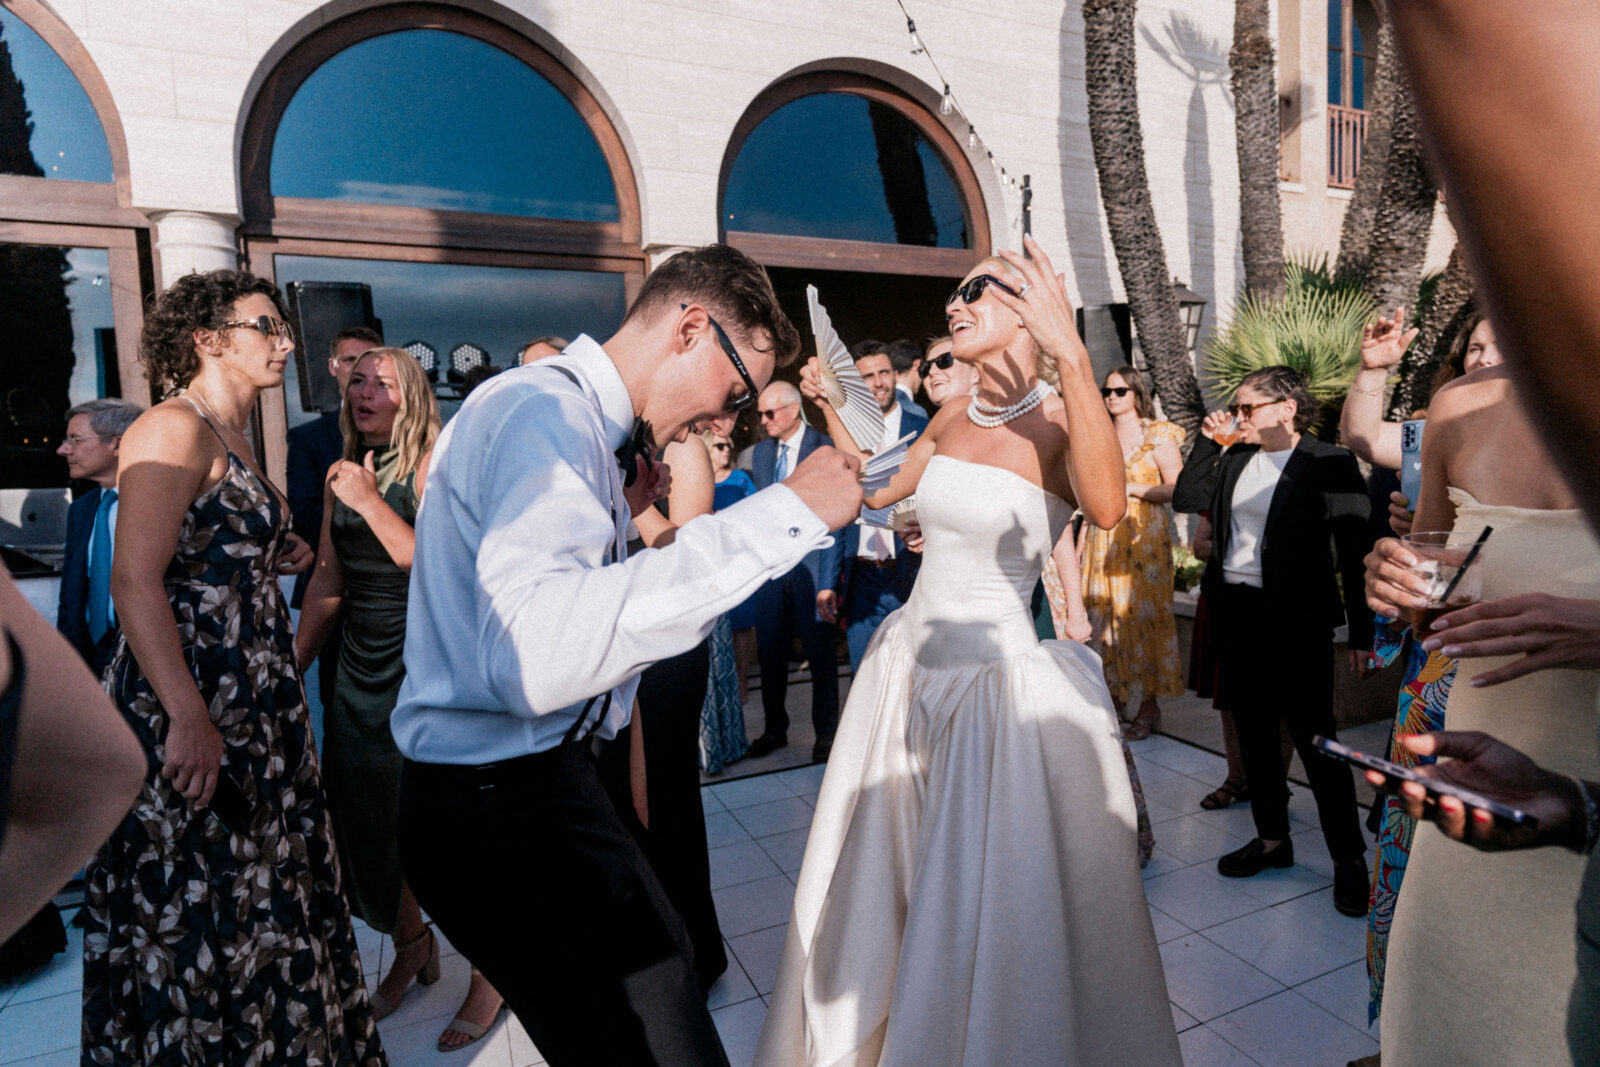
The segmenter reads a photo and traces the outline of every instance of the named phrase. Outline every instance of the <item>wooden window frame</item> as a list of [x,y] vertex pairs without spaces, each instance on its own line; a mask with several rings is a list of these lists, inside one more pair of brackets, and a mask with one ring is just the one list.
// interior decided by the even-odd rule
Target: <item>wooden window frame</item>
[[42,0],[0,0],[2,4],[53,49],[87,95],[106,139],[114,177],[110,183],[0,174],[0,243],[58,247],[102,248],[109,254],[111,292],[121,396],[144,405],[151,400],[149,385],[137,355],[145,299],[155,288],[147,217],[133,207],[127,147],[118,111],[105,80],[77,36]]
[[[814,71],[793,76],[767,88],[754,99],[734,128],[719,172],[717,198],[719,238],[767,266],[820,270],[961,277],[988,254],[991,244],[989,221],[977,176],[955,136],[930,111],[898,89],[868,75],[843,71]],[[778,109],[799,99],[822,93],[842,93],[862,97],[890,108],[909,120],[929,141],[949,169],[961,199],[970,241],[969,248],[957,249],[726,230],[725,196],[732,167],[752,132]]]
[[[240,175],[245,237],[311,238],[370,245],[427,245],[514,252],[531,248],[576,256],[643,259],[640,203],[634,170],[618,133],[596,99],[555,55],[509,26],[473,11],[426,3],[401,3],[367,9],[332,21],[296,45],[263,81],[243,128]],[[507,52],[549,81],[575,109],[593,135],[610,171],[618,206],[618,222],[588,222],[276,196],[271,192],[271,156],[279,124],[295,93],[312,74],[336,54],[367,39],[403,30],[433,29],[471,37]]]

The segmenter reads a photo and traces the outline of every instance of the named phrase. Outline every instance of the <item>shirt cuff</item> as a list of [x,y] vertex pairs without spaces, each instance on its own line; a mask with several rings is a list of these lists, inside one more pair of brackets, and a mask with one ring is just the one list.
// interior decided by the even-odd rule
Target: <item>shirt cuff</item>
[[750,534],[750,541],[765,563],[772,565],[798,561],[812,551],[833,546],[834,542],[825,523],[787,486],[777,483],[734,504],[725,512],[736,516],[741,528]]

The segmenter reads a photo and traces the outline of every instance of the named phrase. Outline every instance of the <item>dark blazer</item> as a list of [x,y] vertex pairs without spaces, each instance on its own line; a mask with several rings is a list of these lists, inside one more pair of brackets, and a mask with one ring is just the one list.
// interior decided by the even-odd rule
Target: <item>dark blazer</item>
[[[859,552],[861,527],[853,522],[836,535],[837,550],[828,554],[824,560],[826,568],[820,578],[825,584],[818,588],[835,588],[842,605],[848,595],[854,560]],[[906,405],[903,392],[898,395],[902,408],[900,427],[902,436],[915,433],[919,437],[930,421],[925,414],[919,415]],[[909,552],[900,536],[895,535],[896,559],[904,561],[903,565],[914,569],[920,566],[920,554]],[[910,577],[906,582],[907,591],[914,578]]]
[[63,567],[59,591],[57,629],[88,663],[95,665],[95,645],[89,639],[86,615],[88,595],[88,546],[103,489],[97,487],[73,502],[69,508]]
[[[1264,625],[1326,625],[1329,629],[1347,621],[1350,649],[1367,650],[1372,647],[1373,614],[1364,601],[1364,558],[1373,545],[1367,489],[1352,452],[1304,434],[1289,459],[1270,504],[1262,550],[1263,591],[1271,608]],[[1202,578],[1202,588],[1213,601],[1224,582],[1223,565],[1230,544],[1232,496],[1243,469],[1260,446],[1238,445],[1223,451],[1213,440],[1199,436],[1175,486],[1172,506],[1179,512],[1211,511],[1215,543]],[[1335,570],[1342,576],[1342,604]]]
[[[751,472],[757,491],[762,490],[774,484],[778,447],[777,439],[769,437],[757,443],[752,449]],[[808,553],[800,565],[809,572],[816,589],[832,587],[821,584],[821,577],[829,566],[828,557],[839,552],[839,539],[834,537],[834,545]],[[831,438],[806,425],[800,439],[798,454],[791,465],[790,471],[819,447],[832,445]],[[838,563],[835,559],[831,565],[836,571]]]
[[[328,469],[342,457],[344,444],[339,425],[339,411],[325,413],[314,421],[291,429],[287,435],[287,493],[293,516],[292,530],[307,541],[314,552],[318,549],[323,518],[324,489]],[[313,568],[309,568],[295,577],[291,606],[300,608]]]

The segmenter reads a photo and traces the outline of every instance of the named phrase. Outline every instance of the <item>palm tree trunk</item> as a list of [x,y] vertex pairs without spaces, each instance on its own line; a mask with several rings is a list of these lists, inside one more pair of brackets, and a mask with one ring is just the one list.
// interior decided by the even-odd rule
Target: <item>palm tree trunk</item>
[[1280,162],[1280,130],[1273,41],[1270,33],[1269,0],[1237,0],[1232,48],[1228,56],[1236,111],[1236,140],[1240,187],[1240,211],[1246,291],[1257,298],[1281,299],[1285,293],[1282,216],[1278,185]]
[[1398,65],[1393,36],[1388,19],[1380,24],[1376,66],[1369,68],[1368,96],[1371,101],[1364,142],[1352,197],[1343,220],[1335,275],[1365,285],[1370,260],[1372,236],[1382,184],[1388,165]]
[[1183,427],[1193,441],[1205,410],[1190,358],[1149,189],[1137,97],[1135,15],[1136,0],[1085,0],[1083,7],[1089,127],[1101,193],[1120,274],[1156,392],[1168,417]]
[[1408,419],[1414,411],[1427,405],[1431,401],[1430,391],[1432,379],[1446,356],[1456,335],[1474,309],[1473,281],[1468,270],[1462,246],[1458,244],[1452,252],[1446,269],[1434,291],[1432,302],[1420,328],[1418,338],[1401,363],[1401,379],[1391,400],[1388,417],[1393,420]]
[[1437,189],[1426,165],[1418,126],[1414,96],[1400,71],[1396,74],[1388,156],[1373,226],[1367,269],[1366,289],[1378,309],[1409,308],[1416,301],[1437,203]]

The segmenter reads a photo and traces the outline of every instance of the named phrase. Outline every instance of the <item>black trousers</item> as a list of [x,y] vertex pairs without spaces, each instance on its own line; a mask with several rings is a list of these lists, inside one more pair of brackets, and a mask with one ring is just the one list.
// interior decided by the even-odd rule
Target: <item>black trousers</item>
[[1307,771],[1329,855],[1337,862],[1360,860],[1365,850],[1352,773],[1348,766],[1321,754],[1310,742],[1315,735],[1336,738],[1333,708],[1333,650],[1328,629],[1271,611],[1264,591],[1249,585],[1223,585],[1212,607],[1219,670],[1234,717],[1258,837],[1271,841],[1289,838],[1286,769],[1283,762],[1279,722],[1284,723]]
[[648,830],[640,824],[633,809],[629,765],[631,724],[604,746],[600,758],[600,775],[625,825],[636,836],[671,903],[686,925],[694,951],[694,967],[702,989],[708,990],[729,965],[711,891],[708,849],[699,778],[699,726],[709,675],[709,644],[704,642],[688,652],[654,664],[641,674],[637,698],[642,726],[649,820]]
[[594,1064],[726,1066],[727,1060],[694,973],[687,930],[600,783],[588,743],[578,743],[480,768],[406,762],[401,781],[399,840],[403,872],[419,901],[447,936],[499,991],[552,1067],[587,1067]]
[[838,674],[836,660],[836,628],[821,621],[816,614],[816,587],[807,568],[799,566],[784,576],[764,584],[755,594],[758,647],[766,734],[784,737],[787,733],[789,720],[785,705],[790,643],[798,635],[812,668],[812,715],[817,743],[832,744],[839,719]]

